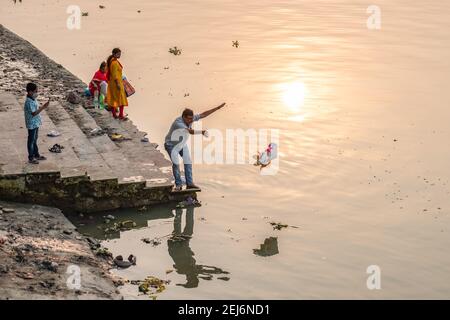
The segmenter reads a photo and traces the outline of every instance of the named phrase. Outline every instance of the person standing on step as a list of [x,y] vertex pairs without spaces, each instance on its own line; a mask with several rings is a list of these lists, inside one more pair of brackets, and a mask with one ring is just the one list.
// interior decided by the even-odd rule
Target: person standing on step
[[192,162],[189,154],[189,150],[186,144],[189,134],[199,134],[206,135],[206,130],[196,130],[192,129],[192,123],[206,117],[225,106],[225,102],[219,106],[199,114],[195,114],[191,109],[186,108],[180,117],[176,118],[172,124],[165,138],[164,148],[167,151],[172,162],[172,168],[175,181],[175,186],[174,191],[182,191],[182,182],[179,164],[179,154],[183,159],[187,190],[188,189],[199,189],[199,187],[194,184],[192,173]]
[[37,142],[38,140],[38,134],[39,128],[42,123],[40,113],[48,107],[50,102],[50,98],[43,106],[40,107],[37,101],[38,91],[36,83],[28,83],[26,87],[27,95],[24,107],[25,123],[28,130],[28,138],[27,143],[28,155],[28,159],[29,163],[34,164],[39,164],[39,161],[46,160],[45,156],[40,156]]
[[[121,51],[118,47],[112,50],[112,54],[108,57],[107,62],[107,74],[108,84],[107,91],[106,102],[111,110],[112,114],[114,118],[122,120],[126,120],[124,113],[124,107],[128,106],[128,102],[126,94],[123,83],[123,73],[122,75],[123,68],[122,64],[118,60],[121,56]],[[119,110],[119,115],[117,115],[117,110]]]

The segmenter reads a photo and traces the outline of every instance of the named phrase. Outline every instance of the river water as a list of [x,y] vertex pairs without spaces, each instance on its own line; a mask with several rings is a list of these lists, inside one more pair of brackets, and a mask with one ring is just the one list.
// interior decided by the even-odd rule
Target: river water
[[[143,1],[107,1],[101,10],[98,1],[33,0],[14,5],[13,1],[1,0],[0,22],[32,43],[86,82],[113,47],[120,46],[125,73],[137,90],[137,94],[130,98],[129,117],[160,146],[172,120],[188,105],[200,112],[227,101],[227,107],[205,119],[201,126],[225,133],[226,129],[278,130],[279,161],[275,175],[263,175],[253,164],[194,164],[194,178],[203,189],[199,196],[203,207],[186,210],[163,206],[144,211],[128,210],[112,213],[119,220],[133,219],[137,224],[135,229],[112,234],[102,243],[116,255],[134,253],[138,258],[137,266],[114,272],[132,281],[152,275],[172,281],[157,299],[210,299],[397,298],[448,298],[450,294],[450,205],[449,170],[450,62],[450,3],[443,1],[377,1],[381,14],[381,29],[367,28],[367,1],[229,0]],[[102,216],[76,218],[82,231],[103,239],[106,235],[96,227],[103,224]],[[81,18],[81,30],[69,30],[66,25],[68,6],[75,4],[90,15]],[[378,266],[381,273],[381,290],[369,290],[366,283],[368,266]],[[149,299],[137,294],[137,286],[127,285],[121,290],[130,298]],[[146,244],[140,239],[162,237],[159,245]],[[184,241],[171,241],[168,236],[173,233],[186,235]],[[275,231],[269,222],[280,222],[290,227]],[[182,49],[178,57],[167,52],[173,45]]]

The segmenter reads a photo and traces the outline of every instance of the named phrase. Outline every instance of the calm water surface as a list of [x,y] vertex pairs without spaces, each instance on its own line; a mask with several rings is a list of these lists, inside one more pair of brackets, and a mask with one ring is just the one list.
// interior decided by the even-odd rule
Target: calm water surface
[[[263,177],[253,165],[195,165],[194,177],[203,190],[199,197],[204,206],[190,210],[161,206],[142,212],[131,210],[111,213],[123,220],[132,219],[138,224],[135,229],[111,235],[104,243],[114,254],[137,254],[138,266],[115,272],[131,280],[144,279],[148,274],[172,281],[158,299],[243,298],[268,299],[333,298],[450,298],[450,209],[449,166],[450,42],[448,36],[450,24],[450,2],[377,1],[382,13],[382,30],[367,30],[367,1],[277,1],[271,0],[227,1],[108,1],[104,10],[98,8],[99,3],[85,0],[76,1],[90,16],[82,18],[82,30],[70,31],[66,28],[66,9],[73,1],[25,1],[21,5],[1,0],[0,22],[28,40],[87,82],[113,47],[122,47],[125,73],[139,92],[130,99],[129,115],[138,126],[149,133],[151,139],[161,144],[171,122],[186,105],[200,111],[225,101],[229,106],[203,121],[203,127],[219,129],[279,129],[280,166],[277,175]],[[382,273],[382,290],[370,291],[366,286],[368,265],[379,265]],[[104,224],[101,217],[81,219],[83,232],[105,238],[96,226]],[[122,290],[131,298],[149,298],[137,295],[137,286],[126,285]],[[270,221],[299,227],[273,231]],[[160,245],[144,244],[141,238],[163,237]],[[191,237],[181,242],[168,241],[173,232]],[[182,54],[176,57],[167,52],[173,45],[182,48]],[[239,49],[232,46],[232,40],[240,40]]]

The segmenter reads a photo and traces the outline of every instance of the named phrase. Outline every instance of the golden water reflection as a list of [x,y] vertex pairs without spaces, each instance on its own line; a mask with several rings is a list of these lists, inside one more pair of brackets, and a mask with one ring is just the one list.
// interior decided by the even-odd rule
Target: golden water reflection
[[290,111],[295,113],[299,112],[304,104],[307,91],[306,87],[304,83],[300,81],[294,81],[296,82],[284,83],[280,85],[281,89],[281,98],[285,106],[289,108]]

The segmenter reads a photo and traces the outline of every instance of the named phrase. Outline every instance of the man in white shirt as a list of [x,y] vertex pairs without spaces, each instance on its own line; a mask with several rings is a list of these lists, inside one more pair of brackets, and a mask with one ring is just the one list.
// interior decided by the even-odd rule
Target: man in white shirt
[[182,191],[182,183],[179,165],[179,154],[184,160],[184,167],[187,189],[198,189],[199,187],[194,184],[192,174],[192,164],[189,155],[189,151],[186,145],[186,141],[189,134],[200,134],[205,135],[206,130],[196,130],[192,129],[192,123],[206,117],[225,106],[225,102],[219,106],[199,114],[195,114],[191,109],[185,109],[182,114],[182,116],[175,119],[170,128],[165,138],[165,142],[164,146],[172,162],[172,166],[175,183],[174,191]]

